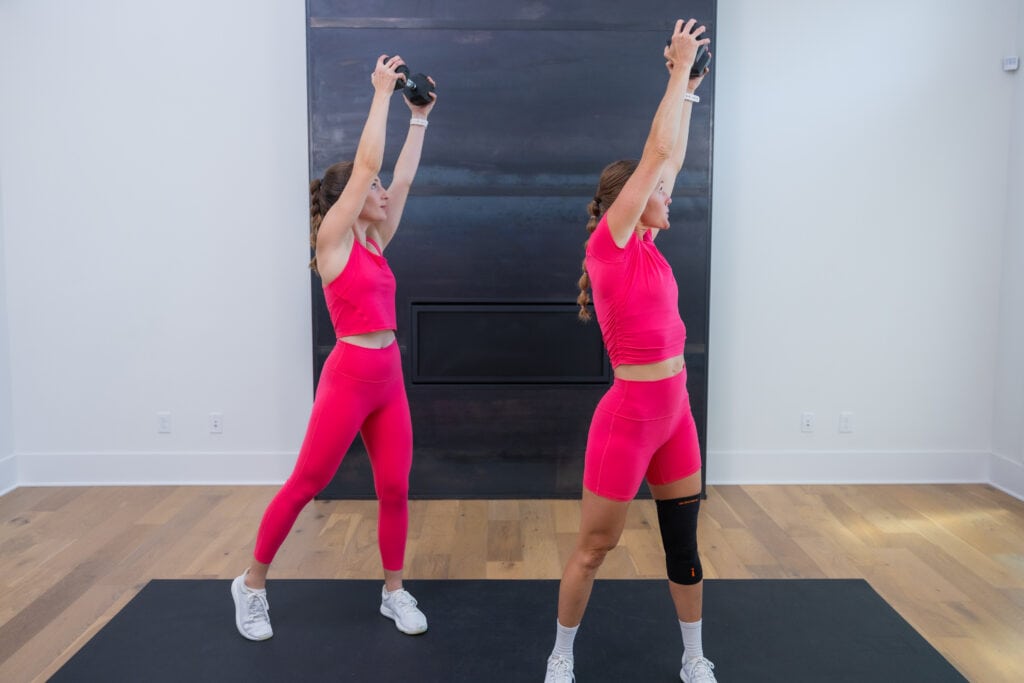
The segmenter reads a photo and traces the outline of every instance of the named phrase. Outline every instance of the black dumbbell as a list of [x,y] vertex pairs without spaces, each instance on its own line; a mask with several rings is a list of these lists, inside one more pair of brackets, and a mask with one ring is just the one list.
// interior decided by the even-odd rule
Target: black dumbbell
[[[710,61],[710,54],[707,44],[701,44],[698,48],[690,74],[690,78],[694,78],[702,75],[704,71],[707,67]],[[666,46],[671,46],[671,38],[666,41]],[[706,32],[702,37],[707,36]]]
[[[404,95],[412,104],[420,106],[428,104],[432,101],[429,93],[433,93],[435,90],[434,85],[430,82],[425,74],[419,73],[410,75],[410,69],[404,64],[397,67],[395,71],[405,76],[404,82],[400,80],[395,83],[395,91],[402,90]],[[388,58],[389,57],[385,57],[385,62]]]

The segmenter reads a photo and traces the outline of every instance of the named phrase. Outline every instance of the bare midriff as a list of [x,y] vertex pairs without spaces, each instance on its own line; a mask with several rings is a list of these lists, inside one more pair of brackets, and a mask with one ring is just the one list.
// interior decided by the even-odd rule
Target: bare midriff
[[623,364],[616,367],[613,372],[616,378],[632,381],[655,381],[668,378],[679,374],[685,366],[684,356],[681,354],[655,363],[631,365]]
[[388,347],[396,338],[393,330],[380,330],[356,335],[350,335],[338,338],[339,341],[370,349],[382,349]]

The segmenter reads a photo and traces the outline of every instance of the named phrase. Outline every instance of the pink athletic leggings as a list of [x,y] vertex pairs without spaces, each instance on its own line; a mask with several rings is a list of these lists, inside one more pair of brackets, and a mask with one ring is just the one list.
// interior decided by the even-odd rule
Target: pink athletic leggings
[[259,528],[254,554],[256,561],[270,564],[303,507],[329,483],[358,431],[367,447],[379,503],[378,542],[384,570],[395,571],[402,569],[408,528],[408,482],[412,458],[412,429],[408,402],[404,387],[398,343],[394,343],[383,349],[369,349],[339,341],[323,366],[307,431],[293,472],[267,508]]
[[694,474],[701,466],[698,437],[686,387],[686,367],[681,373],[665,379],[654,381],[631,381],[616,378],[612,386],[599,403],[592,420],[585,454],[584,486],[594,493],[613,500],[628,501],[634,498],[643,480],[656,485],[670,483]]

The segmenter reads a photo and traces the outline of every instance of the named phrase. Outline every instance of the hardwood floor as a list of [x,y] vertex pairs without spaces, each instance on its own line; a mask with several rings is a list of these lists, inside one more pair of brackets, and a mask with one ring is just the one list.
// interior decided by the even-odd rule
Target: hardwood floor
[[[1024,681],[1024,503],[985,485],[898,485],[889,486],[712,486],[701,513],[700,542],[706,578],[863,578],[972,682]],[[247,564],[261,512],[276,489],[269,487],[173,487],[20,488],[0,498],[0,681],[46,680],[152,578],[233,578]],[[522,501],[412,501],[406,574],[408,578],[558,578],[579,524],[579,501],[526,500]],[[376,578],[381,575],[376,545],[376,504],[371,501],[316,502],[305,509],[274,564],[273,578]],[[654,503],[635,501],[619,546],[609,555],[600,578],[665,577]]]

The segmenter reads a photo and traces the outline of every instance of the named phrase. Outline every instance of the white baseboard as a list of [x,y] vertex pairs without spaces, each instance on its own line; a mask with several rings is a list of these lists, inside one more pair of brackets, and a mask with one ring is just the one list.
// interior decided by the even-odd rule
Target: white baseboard
[[16,456],[12,454],[8,456],[0,459],[0,497],[13,489],[19,485],[17,463],[18,461]]
[[[899,483],[990,483],[1019,497],[1024,490],[1024,468],[1019,464],[989,453],[873,451],[869,452],[711,451],[708,457],[708,483],[713,484],[872,484]],[[22,453],[0,461],[0,491],[18,486],[119,485],[156,485],[281,484],[294,467],[296,454],[285,452],[161,452],[155,453],[97,452],[91,453]]]
[[838,451],[799,452],[787,451],[709,451],[707,458],[707,480],[709,484],[874,484],[901,483],[977,483],[989,481],[991,453],[978,452],[906,451],[874,451],[860,452]]
[[991,457],[991,470],[990,483],[997,488],[1019,499],[1024,501],[1024,464],[994,453]]
[[16,484],[23,486],[134,485],[223,485],[242,484],[257,485],[280,484],[288,477],[295,463],[296,453],[276,452],[164,452],[153,453],[105,452],[81,453],[21,453],[17,455],[19,479]]

